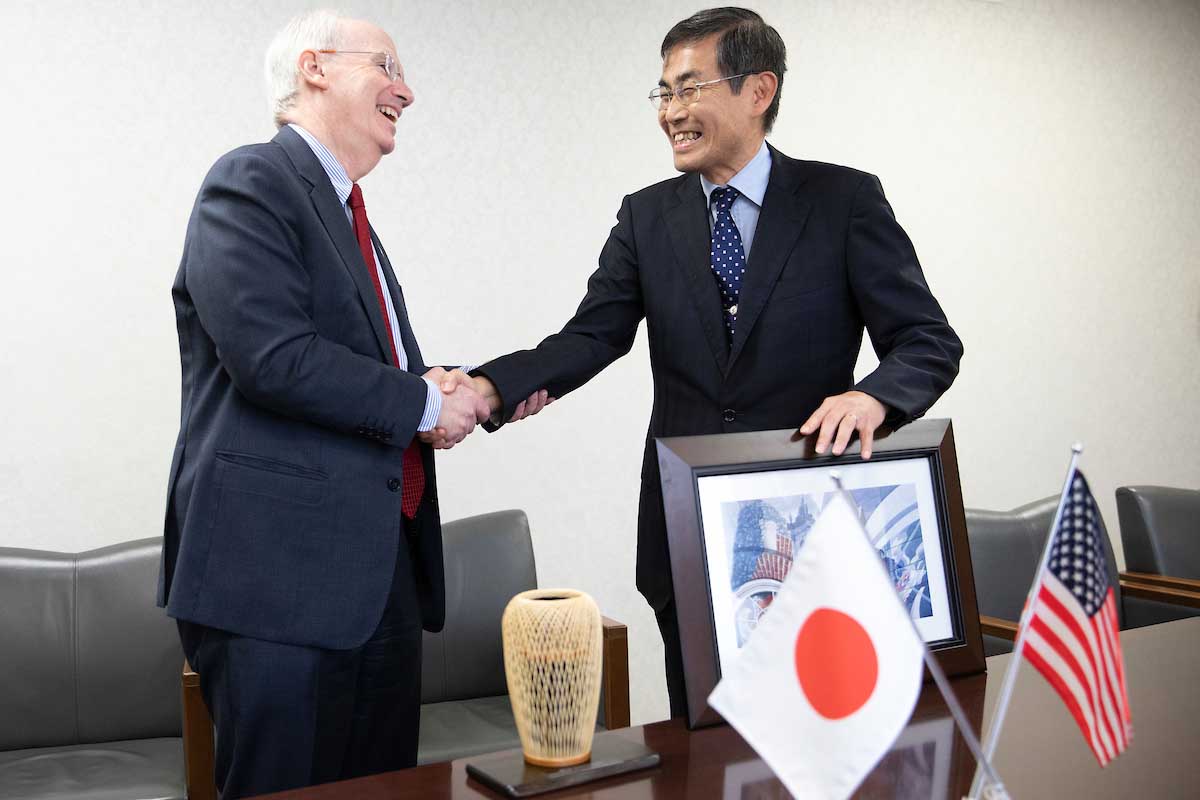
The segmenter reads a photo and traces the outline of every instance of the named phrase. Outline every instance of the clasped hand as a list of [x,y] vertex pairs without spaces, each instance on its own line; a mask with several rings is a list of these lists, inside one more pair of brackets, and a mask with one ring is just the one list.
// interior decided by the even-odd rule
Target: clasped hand
[[[450,449],[473,431],[476,425],[485,422],[500,410],[501,402],[499,394],[490,380],[482,376],[473,378],[460,369],[448,371],[441,367],[435,367],[424,374],[425,378],[438,384],[443,394],[441,412],[433,430],[418,433],[418,439],[437,449]],[[529,398],[519,403],[509,421],[514,422],[536,414],[553,400],[544,389],[533,393]]]

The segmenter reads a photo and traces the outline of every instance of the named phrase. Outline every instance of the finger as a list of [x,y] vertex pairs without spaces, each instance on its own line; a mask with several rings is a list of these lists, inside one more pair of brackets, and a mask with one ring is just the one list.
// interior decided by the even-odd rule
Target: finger
[[456,382],[448,378],[442,381],[441,386],[441,390],[443,393],[448,395],[453,393],[457,387]]
[[544,405],[545,397],[544,390],[533,393],[528,400],[527,411],[527,416],[532,416],[538,413]]
[[831,409],[826,413],[822,419],[816,447],[816,452],[823,455],[829,447],[834,436],[841,418],[841,414]]
[[800,431],[803,435],[809,435],[816,429],[823,419],[831,402],[828,397],[822,403],[801,426]]
[[856,415],[849,413],[843,416],[837,428],[837,433],[832,452],[835,455],[842,455],[859,421]]
[[874,430],[873,426],[865,421],[863,421],[858,428],[861,444],[861,456],[865,461],[871,458]]
[[514,422],[519,421],[524,418],[527,401],[522,401],[516,407],[513,414],[510,418],[509,422]]

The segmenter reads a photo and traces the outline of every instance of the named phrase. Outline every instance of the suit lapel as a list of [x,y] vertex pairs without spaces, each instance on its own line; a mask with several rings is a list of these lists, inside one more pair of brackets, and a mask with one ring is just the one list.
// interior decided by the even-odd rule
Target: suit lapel
[[300,175],[311,185],[310,194],[314,207],[338,253],[346,270],[357,289],[364,309],[380,348],[382,360],[391,364],[391,347],[385,319],[374,289],[374,285],[358,245],[351,223],[322,166],[305,141],[289,127],[284,126],[273,140],[284,148]]
[[799,237],[810,210],[810,205],[796,197],[796,191],[803,181],[803,177],[795,164],[771,147],[772,169],[739,296],[739,311],[730,350],[728,366],[732,366],[740,354],[763,309],[770,294]]
[[690,292],[704,336],[722,373],[726,372],[729,356],[718,288],[712,274],[710,257],[711,235],[705,198],[698,175],[692,174],[680,180],[676,193],[669,199],[664,218],[676,259]]

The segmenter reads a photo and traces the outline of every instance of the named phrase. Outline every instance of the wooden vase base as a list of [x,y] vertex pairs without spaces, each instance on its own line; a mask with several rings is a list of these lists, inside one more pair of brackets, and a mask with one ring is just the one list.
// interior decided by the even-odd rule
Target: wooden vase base
[[596,733],[591,749],[589,761],[571,766],[562,766],[562,760],[554,760],[556,766],[548,767],[529,763],[521,748],[473,757],[465,765],[470,787],[475,780],[507,797],[524,798],[656,766],[660,763],[660,756],[642,743],[626,739],[617,732]]
[[558,758],[539,758],[528,754],[524,754],[524,760],[529,764],[540,767],[554,769],[574,766],[588,762],[591,758],[591,751],[590,750],[579,756],[573,756]]

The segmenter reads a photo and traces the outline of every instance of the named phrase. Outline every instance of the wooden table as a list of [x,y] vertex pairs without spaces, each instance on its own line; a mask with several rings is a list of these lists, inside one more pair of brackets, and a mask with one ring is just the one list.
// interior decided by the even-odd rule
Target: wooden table
[[[1121,635],[1135,735],[1129,751],[1101,770],[1064,706],[1042,677],[1023,663],[994,763],[1014,798],[1155,798],[1200,797],[1200,617],[1125,632]],[[550,800],[585,797],[594,800],[658,800],[666,798],[734,798],[738,800],[783,800],[789,796],[762,761],[728,725],[688,732],[682,720],[672,720],[605,733],[643,741],[663,756],[658,768],[545,795]],[[968,791],[975,765],[934,686],[926,685],[910,723],[893,748],[862,785],[856,797],[959,798]],[[409,798],[427,800],[502,797],[465,776],[466,758],[460,760],[274,795],[301,800]],[[987,660],[989,674],[954,681],[956,693],[977,726],[990,716],[1009,656],[996,656]]]

